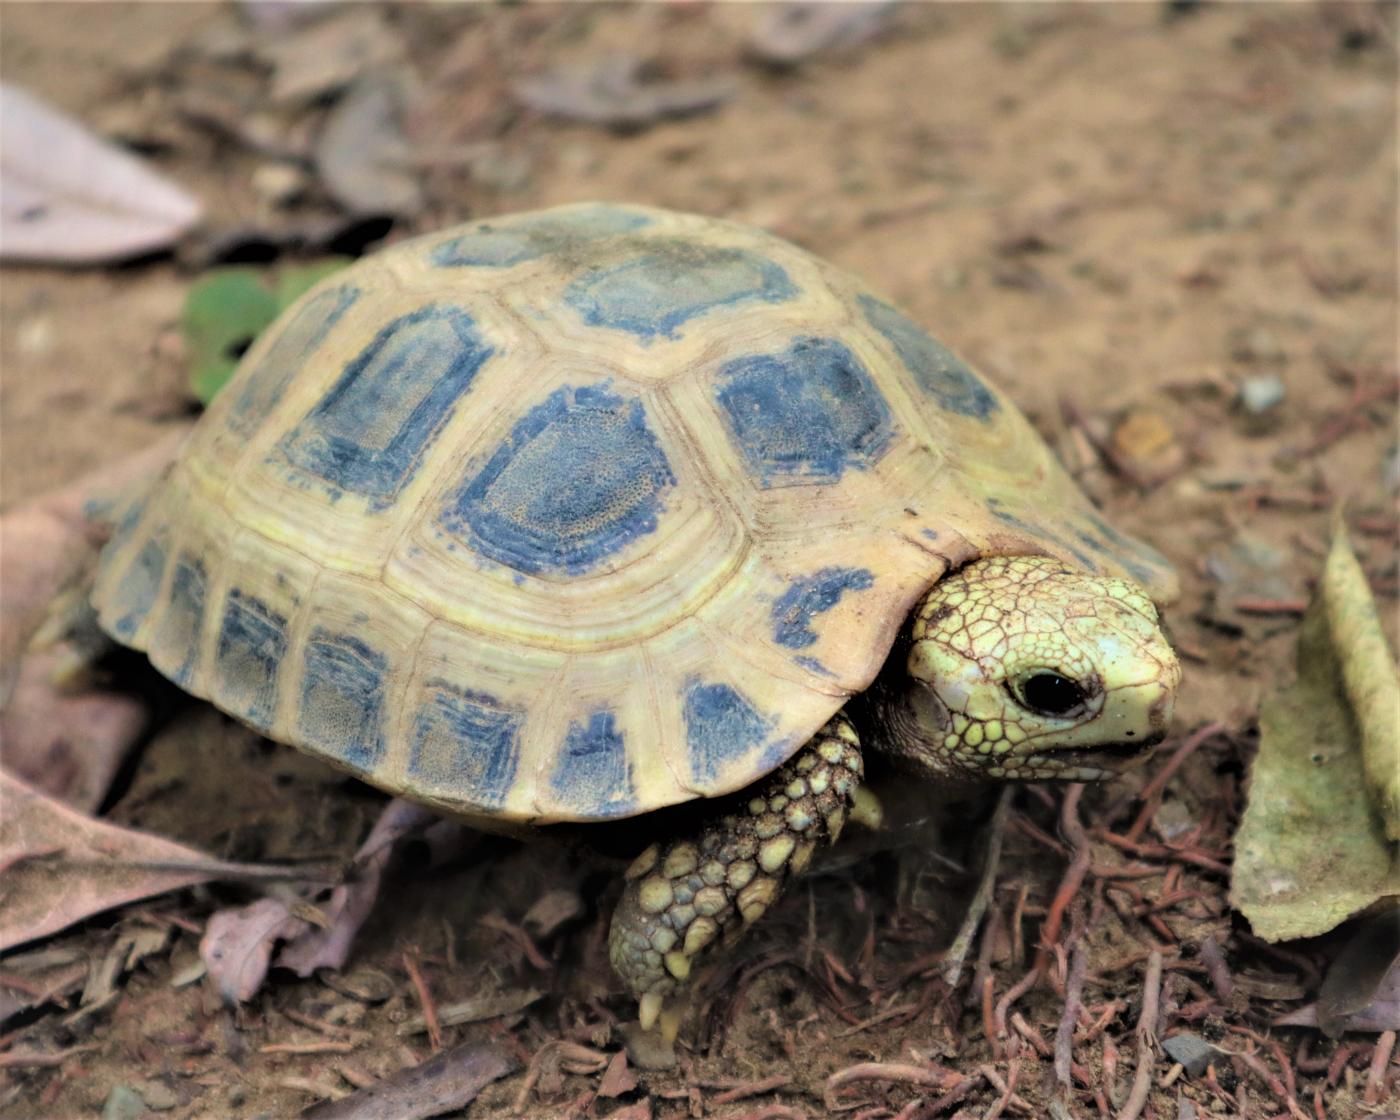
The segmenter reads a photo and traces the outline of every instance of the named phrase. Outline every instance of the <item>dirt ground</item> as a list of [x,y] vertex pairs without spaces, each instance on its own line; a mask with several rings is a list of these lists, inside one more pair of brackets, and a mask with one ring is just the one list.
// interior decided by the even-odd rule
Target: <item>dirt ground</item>
[[[1320,568],[1331,507],[1345,502],[1359,553],[1388,619],[1395,615],[1396,363],[1395,7],[1333,4],[907,5],[870,38],[779,69],[758,63],[747,45],[765,7],[677,3],[645,6],[407,6],[382,9],[417,89],[407,126],[424,182],[422,206],[393,224],[390,240],[457,221],[579,199],[631,200],[763,225],[869,279],[1011,393],[1115,524],[1151,540],[1178,565],[1185,593],[1167,615],[1187,669],[1173,743],[1212,721],[1223,725],[1181,766],[1139,851],[1103,839],[1135,820],[1138,794],[1167,757],[1082,798],[1093,859],[1064,923],[1089,951],[1072,1092],[1058,1089],[1050,1053],[1064,1001],[1068,945],[1062,932],[1043,982],[1010,1005],[1025,1031],[995,1005],[1029,970],[1076,837],[1058,826],[1063,790],[1023,792],[1005,832],[1006,858],[971,988],[949,995],[937,969],[972,878],[913,845],[834,865],[791,895],[702,997],[673,1069],[604,1073],[634,1012],[606,968],[605,932],[616,869],[581,849],[488,839],[442,867],[409,853],[350,963],[358,984],[386,983],[373,998],[342,980],[276,973],[255,1000],[232,1012],[188,973],[209,911],[254,896],[231,886],[185,892],[92,921],[46,943],[96,961],[133,925],[170,931],[98,1010],[47,1007],[1,1027],[0,1044],[75,1051],[58,1065],[0,1069],[0,1113],[33,1118],[113,1115],[114,1086],[130,1086],[168,1117],[285,1116],[428,1058],[429,1038],[401,1026],[421,1009],[408,961],[440,1007],[491,991],[542,993],[526,1007],[443,1031],[443,1044],[504,1039],[522,1070],[486,1088],[466,1115],[686,1117],[1101,1115],[1353,1118],[1386,1110],[1361,1099],[1375,1038],[1270,1026],[1314,994],[1330,945],[1264,946],[1229,908],[1219,867],[1240,811],[1261,693],[1290,675],[1300,609]],[[312,173],[249,139],[260,121],[292,151],[319,125],[324,104],[272,105],[264,43],[297,30],[248,31],[236,8],[210,5],[7,3],[0,10],[3,75],[132,145],[204,201],[207,224],[174,255],[107,269],[6,268],[0,276],[0,494],[7,509],[148,443],[190,411],[178,325],[185,291],[211,262],[272,252],[344,220]],[[381,795],[151,684],[137,664],[126,669],[160,700],[163,718],[108,800],[108,816],[241,860],[345,858],[384,802]],[[667,78],[729,78],[734,95],[716,109],[621,129],[551,118],[512,97],[520,78],[630,53]],[[1168,958],[1162,1020],[1243,1054],[1207,1080],[1157,1060],[1145,1103],[1130,1101],[1148,949]],[[525,915],[552,891],[579,911],[557,928]],[[1221,996],[1200,948],[1213,937],[1238,983]],[[883,1080],[826,1081],[864,1062],[894,1063]],[[1164,856],[1184,830],[1208,859]],[[1228,572],[1245,551],[1255,558],[1242,583]],[[1104,869],[1132,864],[1152,873],[1116,879]],[[297,190],[276,192],[288,165]]]

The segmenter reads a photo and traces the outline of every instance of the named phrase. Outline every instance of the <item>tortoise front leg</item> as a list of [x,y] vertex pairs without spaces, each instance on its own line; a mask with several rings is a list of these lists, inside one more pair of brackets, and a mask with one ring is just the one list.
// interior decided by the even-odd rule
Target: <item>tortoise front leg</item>
[[756,786],[738,808],[706,824],[697,835],[650,846],[627,871],[628,885],[615,911],[610,932],[610,958],[614,968],[640,1000],[640,1017],[644,1030],[655,1024],[664,1000],[688,979],[695,963],[721,935],[732,936],[752,923],[772,905],[789,879],[803,873],[819,843],[834,843],[856,798],[863,771],[859,739],[850,721],[839,712],[794,757]]

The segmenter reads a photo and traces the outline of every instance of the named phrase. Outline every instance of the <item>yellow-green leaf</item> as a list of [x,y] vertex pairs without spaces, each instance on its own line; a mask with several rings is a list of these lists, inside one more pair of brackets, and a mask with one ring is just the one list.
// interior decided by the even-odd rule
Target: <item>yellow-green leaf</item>
[[1388,839],[1400,842],[1400,688],[1397,683],[1394,659],[1388,647],[1364,573],[1351,548],[1344,521],[1338,516],[1334,529],[1334,539],[1325,567],[1322,591],[1334,647],[1339,653],[1342,682],[1359,733],[1363,764],[1373,804],[1380,815]]
[[1395,759],[1396,666],[1380,633],[1375,605],[1344,533],[1339,531],[1319,589],[1304,618],[1298,645],[1298,676],[1265,698],[1260,717],[1261,745],[1253,766],[1248,805],[1236,838],[1231,896],[1233,904],[1248,918],[1256,934],[1272,941],[1319,935],[1377,904],[1400,901],[1400,849],[1387,838],[1385,797],[1394,797],[1393,783],[1367,781],[1368,768],[1386,769],[1383,754],[1372,764],[1366,755],[1389,750]]
[[264,270],[242,265],[211,271],[192,287],[186,298],[183,319],[184,332],[191,363],[189,385],[200,402],[207,405],[237,369],[241,357],[278,315],[323,278],[343,268],[349,262],[341,257],[281,270],[273,281]]

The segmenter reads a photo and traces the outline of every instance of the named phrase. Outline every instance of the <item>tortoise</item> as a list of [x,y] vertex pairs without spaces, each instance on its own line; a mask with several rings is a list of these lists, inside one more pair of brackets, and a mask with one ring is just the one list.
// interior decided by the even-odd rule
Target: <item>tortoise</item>
[[929,787],[1006,779],[1102,779],[1162,739],[1180,674],[1153,604],[1174,596],[1174,574],[1159,553],[1106,524],[1010,401],[893,305],[850,275],[773,235],[722,220],[646,207],[585,203],[478,222],[403,242],[365,258],[314,287],[254,344],[165,473],[128,508],[102,553],[92,599],[102,628],[182,687],[272,739],[298,747],[392,793],[491,827],[619,820],[702,799],[716,799],[689,834],[659,835],[634,863],[611,927],[610,956],[650,1024],[706,952],[757,919],[862,803],[863,752],[886,756]]

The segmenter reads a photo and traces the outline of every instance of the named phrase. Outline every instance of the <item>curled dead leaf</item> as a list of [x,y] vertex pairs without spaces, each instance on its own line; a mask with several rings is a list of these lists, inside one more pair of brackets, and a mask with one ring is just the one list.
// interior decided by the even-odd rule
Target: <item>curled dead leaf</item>
[[312,877],[309,869],[233,863],[211,858],[198,850],[149,833],[99,821],[66,805],[0,768],[0,881],[5,905],[0,910],[0,951],[51,934],[87,917],[133,901],[204,882],[223,879],[268,879],[287,876]]
[[5,135],[0,154],[0,258],[13,261],[39,261],[80,264],[118,260],[169,247],[199,220],[202,208],[196,199],[130,154],[91,133],[85,126],[23,89],[3,83],[0,87],[0,131]]

